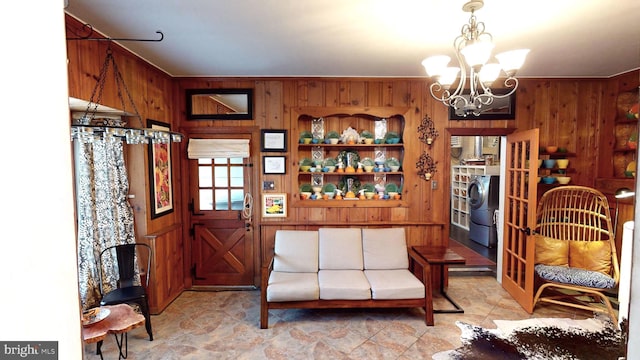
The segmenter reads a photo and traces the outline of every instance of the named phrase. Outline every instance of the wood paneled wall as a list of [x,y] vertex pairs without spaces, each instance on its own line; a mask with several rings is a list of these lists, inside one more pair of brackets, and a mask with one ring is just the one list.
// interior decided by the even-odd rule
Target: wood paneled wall
[[[638,87],[638,70],[609,79],[521,79],[517,95],[515,120],[484,121],[480,120],[449,121],[446,108],[430,97],[427,79],[331,78],[172,78],[128,52],[112,45],[116,60],[143,119],[149,118],[170,123],[174,130],[198,127],[256,127],[260,129],[294,129],[297,119],[293,118],[291,109],[298,107],[406,107],[412,109],[405,123],[405,178],[407,207],[393,208],[290,208],[288,219],[261,219],[259,224],[270,227],[301,226],[309,222],[333,224],[372,222],[425,224],[425,228],[442,223],[442,230],[438,235],[429,229],[414,235],[422,241],[435,244],[446,242],[448,230],[450,168],[450,145],[447,128],[493,128],[540,129],[540,143],[561,145],[577,155],[570,163],[573,184],[595,186],[595,178],[612,176],[613,122],[615,118],[615,98],[620,88]],[[190,88],[254,88],[254,120],[186,120],[184,90]],[[175,213],[152,220],[149,216],[146,156],[144,150],[133,150],[129,163],[132,191],[138,196],[134,201],[138,230],[143,234],[157,232],[181,222],[180,215],[185,209],[179,195],[187,180],[174,175]],[[89,100],[108,46],[106,42],[68,41],[70,96]],[[436,188],[432,190],[432,183],[418,178],[414,165],[417,158],[426,151],[437,161]],[[431,148],[418,141],[417,127],[424,116],[431,116],[440,135]],[[263,180],[275,180],[277,186],[274,192],[294,193],[291,171],[285,175],[262,175],[261,168],[256,175],[255,184],[261,184]],[[101,102],[105,105],[121,108],[112,86],[107,85]],[[184,160],[186,144],[181,144],[174,152],[174,174],[178,174]],[[76,21],[68,17],[69,27],[79,27]],[[289,140],[295,140],[298,134],[290,133]],[[293,161],[289,150],[287,161]]]
[[[69,80],[69,96],[85,100],[93,100],[107,106],[133,112],[135,107],[141,116],[140,120],[133,118],[129,118],[130,125],[146,127],[148,118],[170,124],[172,129],[177,129],[178,124],[173,111],[177,96],[174,94],[173,79],[169,76],[116,44],[105,41],[88,41],[68,40],[67,45]],[[174,196],[174,212],[152,220],[150,214],[149,176],[147,158],[147,147],[143,145],[127,146],[127,167],[130,177],[130,193],[136,196],[130,202],[134,208],[136,230],[138,237],[161,231],[181,222],[182,199],[178,196]],[[113,67],[109,67],[102,95],[96,87],[108,49],[112,53],[119,71],[122,76],[127,89],[122,89],[122,100],[118,95],[118,90],[113,80]],[[77,38],[79,34],[86,34],[86,29],[82,29],[82,24],[67,15],[67,38]],[[173,165],[174,172],[180,169],[180,156],[175,156],[180,148],[174,144]],[[174,192],[182,187],[182,178],[174,177]],[[132,96],[133,104],[129,100],[126,91]]]

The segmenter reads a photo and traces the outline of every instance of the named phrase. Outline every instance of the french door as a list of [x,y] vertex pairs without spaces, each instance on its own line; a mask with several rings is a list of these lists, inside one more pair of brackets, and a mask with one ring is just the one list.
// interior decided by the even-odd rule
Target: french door
[[527,312],[532,313],[533,309],[534,285],[534,268],[535,244],[532,230],[535,226],[537,201],[538,156],[539,143],[538,138],[539,132],[538,128],[526,131],[518,132],[507,136],[506,173],[506,198],[505,203],[502,278],[502,286]]

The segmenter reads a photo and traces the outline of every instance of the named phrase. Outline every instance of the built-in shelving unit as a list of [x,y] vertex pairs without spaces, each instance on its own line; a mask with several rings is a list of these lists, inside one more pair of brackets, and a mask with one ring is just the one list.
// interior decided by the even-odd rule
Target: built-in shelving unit
[[499,175],[499,166],[471,165],[458,165],[452,167],[451,204],[451,223],[454,225],[469,231],[470,211],[468,197],[468,187],[474,176],[479,175]]
[[[291,140],[298,142],[293,147],[294,188],[298,191],[293,194],[292,207],[390,207],[407,206],[403,198],[408,195],[404,185],[404,113],[376,114],[375,110],[365,113],[329,110],[323,116],[302,113],[298,116],[296,129]],[[336,188],[341,196],[325,196],[327,188]],[[329,132],[339,135],[338,143],[329,143]],[[303,139],[311,135],[311,141]],[[368,194],[369,198],[364,196],[364,192],[373,194]],[[314,188],[309,195],[309,188]],[[364,141],[368,135],[370,140]]]

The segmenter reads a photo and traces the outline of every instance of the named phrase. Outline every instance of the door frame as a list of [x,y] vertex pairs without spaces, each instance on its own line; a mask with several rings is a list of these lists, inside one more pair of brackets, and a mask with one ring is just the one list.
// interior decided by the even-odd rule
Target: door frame
[[[500,155],[500,184],[499,215],[498,234],[496,271],[496,280],[501,284],[502,260],[502,247],[503,243],[502,234],[500,227],[503,222],[505,179],[506,170],[504,160],[506,145],[506,136],[515,132],[518,128],[480,128],[466,127],[462,128],[454,127],[446,127],[445,148],[450,151],[445,151],[446,174],[445,173],[443,190],[448,194],[446,197],[447,211],[451,212],[451,150],[451,136],[501,136]],[[447,237],[447,244],[449,237],[451,223],[450,218],[445,224],[445,233]]]
[[[259,167],[260,137],[260,130],[259,126],[224,127],[213,126],[209,127],[184,127],[179,130],[185,135],[185,140],[181,144],[181,162],[180,173],[183,179],[182,184],[190,184],[189,160],[187,154],[188,139],[192,138],[223,135],[246,134],[251,134],[250,151],[250,158],[253,169],[251,176],[251,182],[250,186],[252,195],[259,194],[259,189],[258,185],[260,180]],[[184,243],[183,254],[184,280],[184,289],[188,290],[194,287],[191,271],[192,247],[193,240],[189,224],[191,224],[190,212],[187,206],[183,206],[182,212],[183,234]],[[252,218],[255,219],[251,223],[252,231],[254,251],[254,268],[256,272],[253,282],[255,286],[259,285],[260,276],[259,271],[261,265],[260,260],[259,224],[255,221],[257,219],[256,210],[254,207]],[[190,196],[190,186],[183,186],[180,192],[183,203],[187,204]]]

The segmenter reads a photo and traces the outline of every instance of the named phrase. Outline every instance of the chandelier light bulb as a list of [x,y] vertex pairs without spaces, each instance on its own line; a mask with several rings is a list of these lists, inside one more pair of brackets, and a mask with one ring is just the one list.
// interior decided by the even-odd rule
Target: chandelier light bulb
[[432,56],[427,58],[422,61],[422,65],[423,65],[428,76],[433,77],[437,77],[442,75],[447,67],[451,59],[449,56],[443,55]]
[[456,80],[460,71],[460,67],[448,67],[444,69],[444,71],[440,76],[439,83],[446,89],[453,84]]
[[500,63],[505,72],[510,77],[515,75],[516,71],[520,69],[524,63],[527,55],[530,50],[528,49],[518,49],[504,52],[496,55],[496,57]]
[[485,64],[489,60],[492,51],[494,47],[493,43],[485,41],[476,41],[461,49],[460,52],[464,57],[467,64],[471,67],[477,68]]
[[501,69],[501,65],[496,63],[489,63],[484,65],[478,75],[480,80],[488,88],[498,77],[500,73]]

